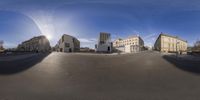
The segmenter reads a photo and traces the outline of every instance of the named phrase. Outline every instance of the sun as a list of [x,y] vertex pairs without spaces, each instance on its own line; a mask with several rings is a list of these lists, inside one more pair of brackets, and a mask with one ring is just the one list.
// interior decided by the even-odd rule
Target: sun
[[49,41],[53,39],[54,38],[53,34],[54,36],[54,28],[52,24],[48,22],[44,22],[46,23],[42,23],[38,24],[39,28],[40,28],[41,32]]
[[52,40],[53,38],[53,34],[51,28],[47,27],[43,27],[45,28],[42,28],[42,33],[45,37],[46,35],[46,37],[48,40]]
[[52,35],[48,34],[45,35],[48,40],[51,40],[52,39]]

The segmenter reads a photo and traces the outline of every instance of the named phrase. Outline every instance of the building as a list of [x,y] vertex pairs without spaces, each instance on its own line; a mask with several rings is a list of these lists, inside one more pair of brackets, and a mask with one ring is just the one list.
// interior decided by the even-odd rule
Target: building
[[90,50],[90,48],[86,47],[81,47],[80,50],[80,52],[89,52]]
[[95,45],[96,51],[97,52],[105,52],[109,53],[112,52],[112,46],[111,37],[110,33],[102,32],[100,32],[100,33],[97,45]]
[[95,52],[95,50],[88,47],[81,47],[80,50],[80,52],[91,52],[89,53],[94,52]]
[[187,41],[179,38],[180,37],[175,36],[171,36],[166,34],[161,33],[157,39],[154,45],[154,49],[162,52],[187,52]]
[[117,51],[129,53],[142,51],[144,48],[144,42],[140,36],[130,36],[132,37],[128,37],[127,39],[118,39],[113,42],[113,46],[115,49]]
[[25,41],[18,45],[17,50],[19,51],[34,52],[49,52],[51,49],[49,40],[44,36],[43,35],[41,36],[34,37],[29,40]]
[[76,52],[80,50],[80,41],[76,38],[72,36],[64,34],[58,42],[58,44],[56,46],[57,51],[62,52]]
[[4,52],[3,41],[0,41],[0,53],[3,52]]

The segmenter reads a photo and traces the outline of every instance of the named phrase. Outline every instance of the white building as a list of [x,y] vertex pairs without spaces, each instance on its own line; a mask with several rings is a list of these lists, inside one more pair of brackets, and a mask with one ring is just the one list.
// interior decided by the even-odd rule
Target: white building
[[142,51],[144,48],[144,42],[141,38],[140,36],[134,36],[130,37],[126,39],[118,39],[113,42],[113,46],[115,49],[117,51],[129,53]]
[[57,51],[62,52],[75,52],[80,50],[80,41],[76,38],[72,36],[64,34],[58,42],[58,44],[56,46]]
[[101,32],[98,40],[98,44],[95,46],[96,50],[96,52],[109,52],[107,53],[112,52],[112,46],[111,37],[110,33]]

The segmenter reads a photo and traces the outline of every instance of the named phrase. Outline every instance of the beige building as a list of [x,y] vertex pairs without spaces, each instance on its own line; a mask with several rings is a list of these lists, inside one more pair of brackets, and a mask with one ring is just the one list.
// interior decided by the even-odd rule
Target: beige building
[[41,36],[34,37],[29,40],[25,41],[20,44],[19,44],[17,49],[20,51],[24,51],[35,52],[47,52],[51,50],[50,43],[48,39],[44,36],[43,35]]
[[161,33],[157,39],[154,45],[155,50],[157,50],[163,52],[186,52],[187,50],[187,41],[179,38],[180,37],[175,36],[171,36],[166,34]]
[[128,37],[127,39],[118,39],[113,42],[113,47],[117,50],[123,52],[131,53],[132,52],[138,52],[143,50],[144,46],[144,42],[140,36],[130,36],[132,37]]
[[97,52],[112,52],[112,48],[111,35],[110,33],[102,32],[101,32],[99,36],[98,42],[96,46],[95,45],[96,51]]
[[76,38],[72,36],[64,34],[58,42],[58,44],[56,46],[57,51],[62,52],[75,52],[80,50],[80,41]]

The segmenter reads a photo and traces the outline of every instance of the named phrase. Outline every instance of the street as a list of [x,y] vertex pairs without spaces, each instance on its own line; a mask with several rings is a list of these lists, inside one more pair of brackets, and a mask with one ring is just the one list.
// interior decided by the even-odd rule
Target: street
[[48,54],[43,54],[37,55],[23,59],[19,60],[9,61],[0,61],[0,100],[196,100],[200,99],[200,75],[200,67],[199,69],[200,62],[185,62],[177,61],[167,56],[164,56],[157,52],[148,51],[142,53],[118,55],[91,55],[75,53],[59,53],[55,52]]

